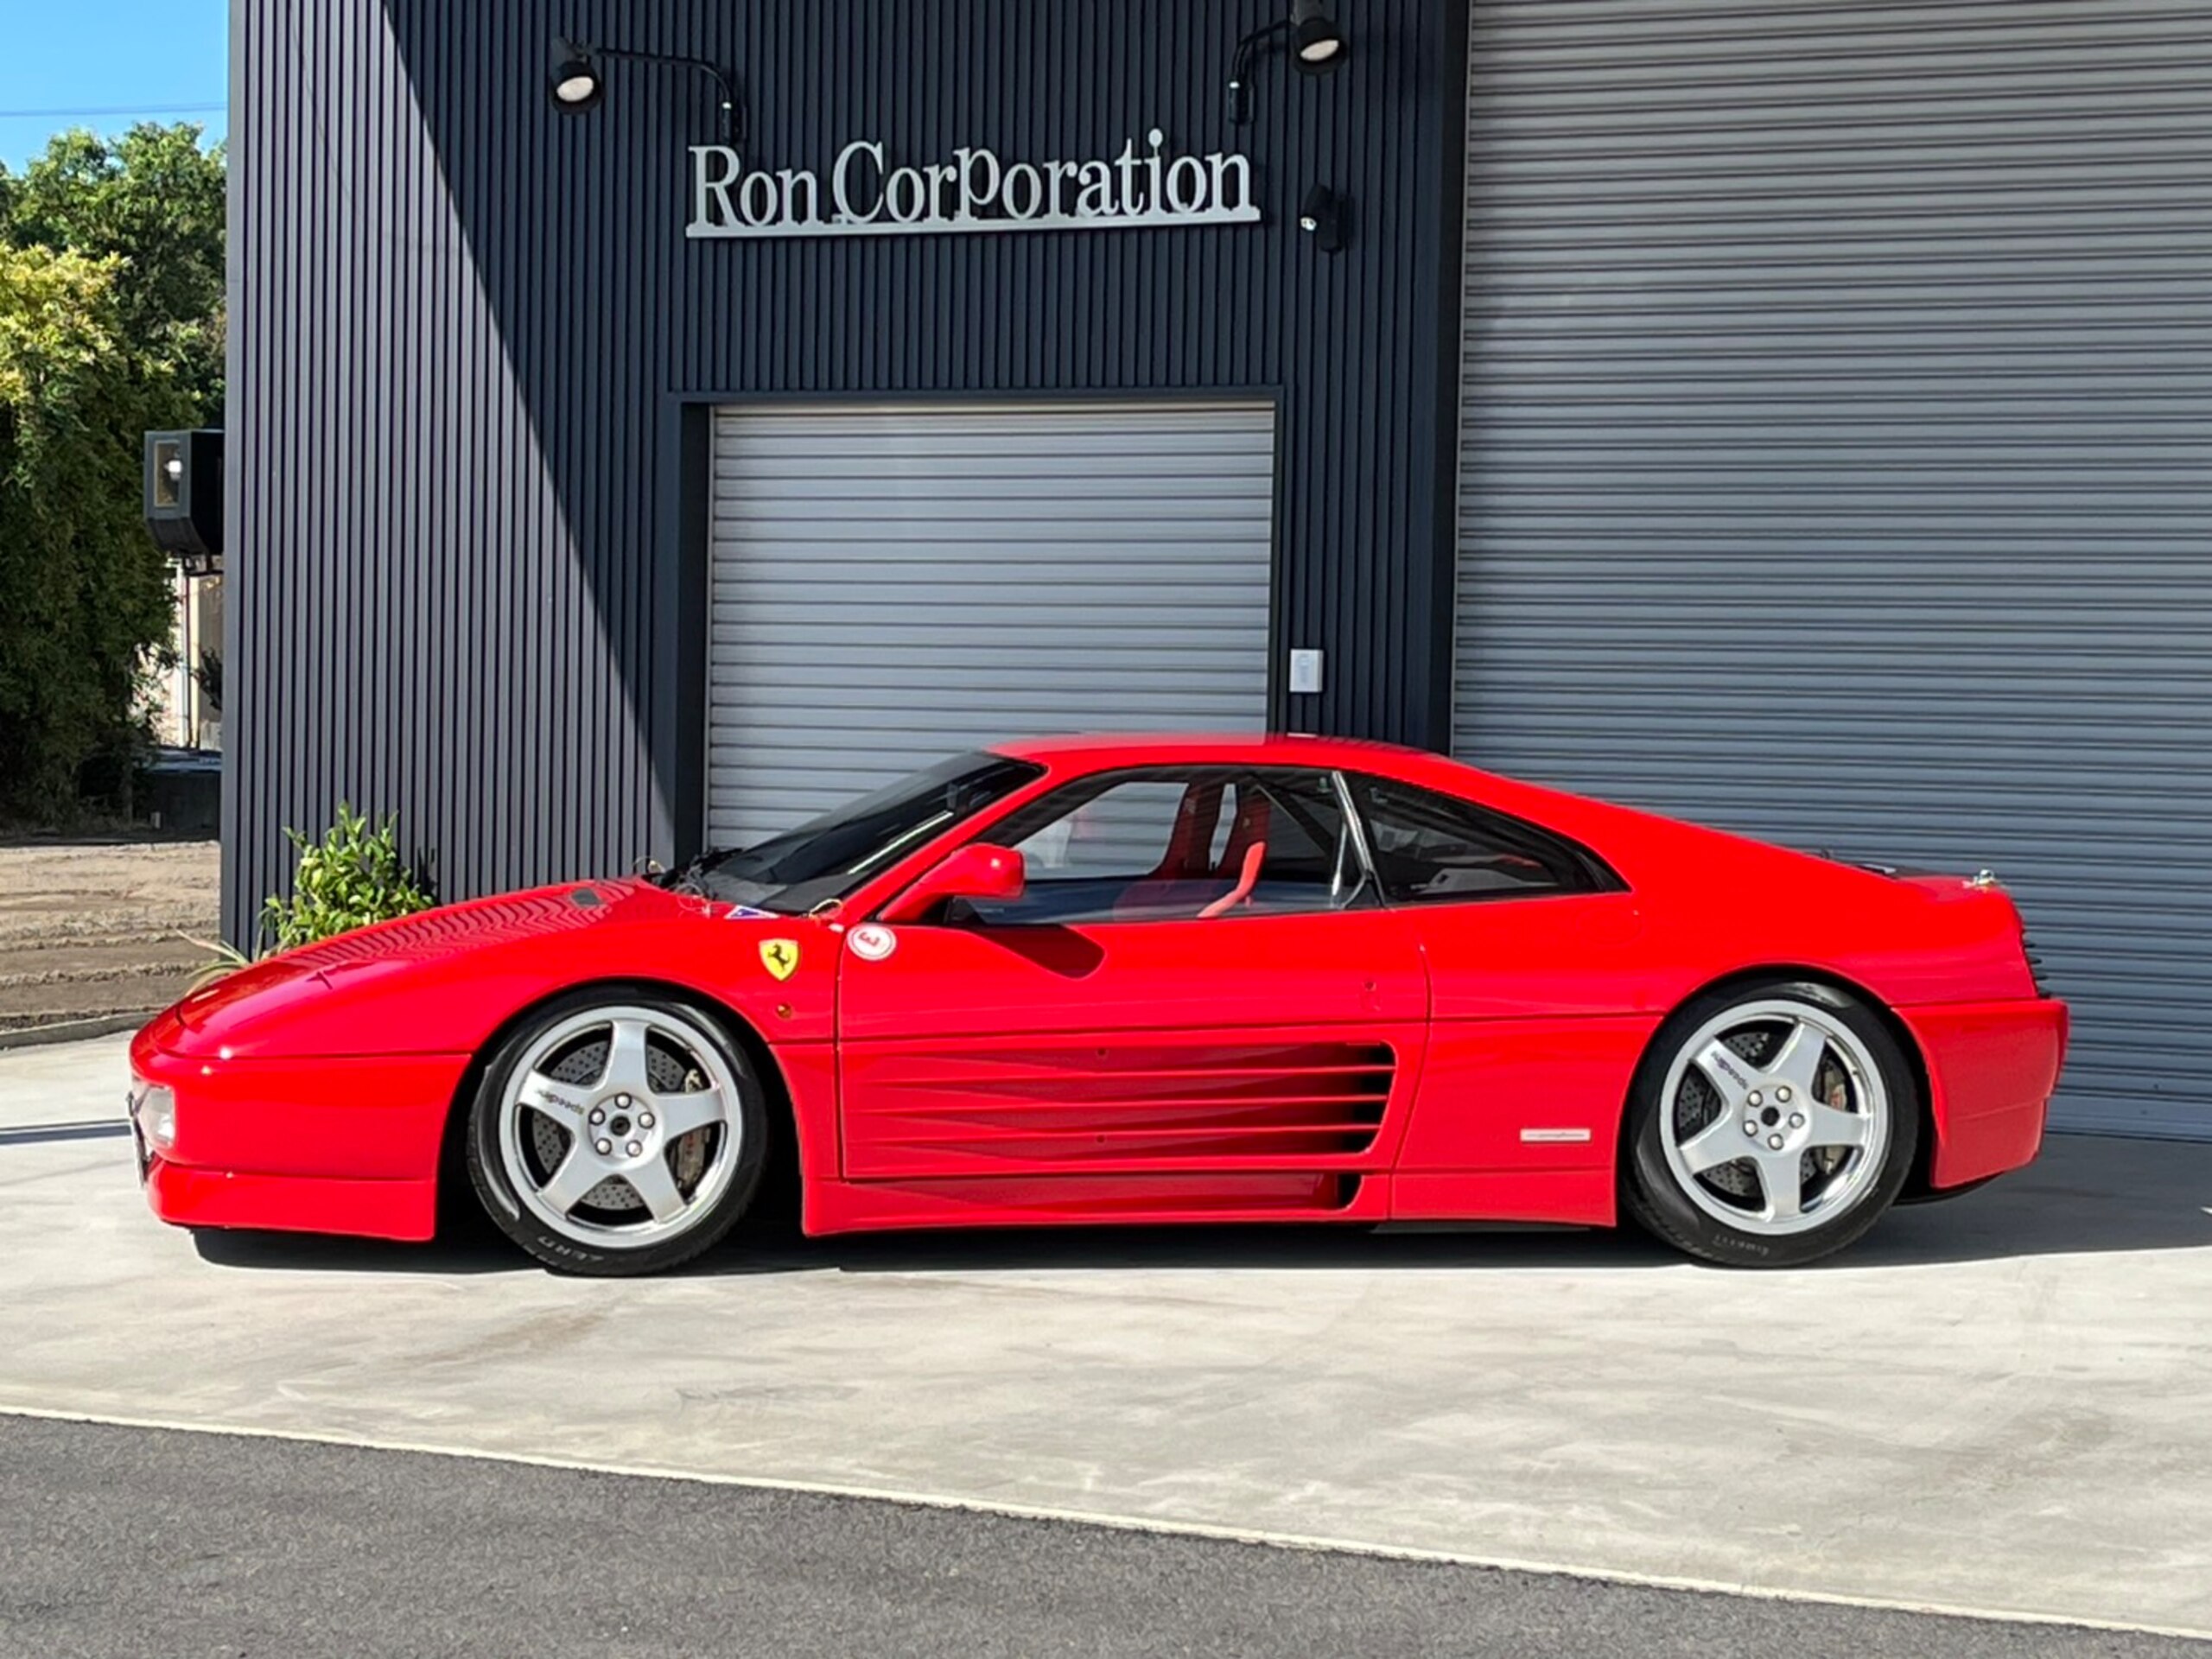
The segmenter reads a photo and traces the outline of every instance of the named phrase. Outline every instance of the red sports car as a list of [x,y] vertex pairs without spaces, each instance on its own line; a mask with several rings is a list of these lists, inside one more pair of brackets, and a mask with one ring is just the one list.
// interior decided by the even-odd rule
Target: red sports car
[[133,1044],[132,1115],[153,1209],[174,1224],[429,1238],[443,1170],[461,1170],[497,1226],[541,1261],[575,1272],[626,1274],[669,1267],[713,1246],[757,1198],[773,1144],[791,1136],[805,1230],[1096,1222],[1507,1220],[1611,1225],[1624,1213],[1681,1249],[1722,1263],[1805,1263],[1863,1235],[1893,1200],[1958,1190],[2033,1159],[2066,1044],[2067,1009],[2038,986],[2014,905],[1989,881],[1846,865],[1495,777],[1431,754],[1338,740],[1169,737],[1042,741],[958,756],[789,832],[650,880],[589,880],[453,906],[275,957],[187,997]]

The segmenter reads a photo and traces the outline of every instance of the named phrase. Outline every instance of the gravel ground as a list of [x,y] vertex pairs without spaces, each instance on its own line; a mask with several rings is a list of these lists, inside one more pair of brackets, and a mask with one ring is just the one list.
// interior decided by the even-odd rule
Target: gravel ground
[[179,997],[210,954],[201,943],[217,937],[219,873],[219,843],[201,842],[27,842],[0,847],[0,1036],[35,1027],[153,1012]]

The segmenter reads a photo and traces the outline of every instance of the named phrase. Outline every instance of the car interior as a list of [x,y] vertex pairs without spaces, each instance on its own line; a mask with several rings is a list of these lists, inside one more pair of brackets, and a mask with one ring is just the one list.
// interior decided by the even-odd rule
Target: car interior
[[1020,899],[954,902],[944,915],[947,923],[991,925],[1208,919],[1229,915],[1341,909],[1368,901],[1365,872],[1331,778],[1278,779],[1247,773],[1175,779],[1103,779],[1103,785],[1054,798],[1042,823],[1034,811],[1000,831],[1025,858],[1029,880]]

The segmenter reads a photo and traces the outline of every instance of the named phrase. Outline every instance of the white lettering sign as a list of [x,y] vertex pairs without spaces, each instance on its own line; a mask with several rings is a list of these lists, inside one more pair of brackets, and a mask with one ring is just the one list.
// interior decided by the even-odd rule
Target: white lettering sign
[[748,170],[736,149],[722,145],[692,146],[691,238],[819,237],[1057,229],[1128,229],[1258,221],[1249,159],[1240,153],[1174,154],[1165,150],[1165,134],[1154,127],[1141,154],[1130,139],[1114,159],[1004,162],[988,148],[959,146],[949,162],[895,166],[880,141],[857,140],[843,146],[830,165],[827,184],[809,169]]

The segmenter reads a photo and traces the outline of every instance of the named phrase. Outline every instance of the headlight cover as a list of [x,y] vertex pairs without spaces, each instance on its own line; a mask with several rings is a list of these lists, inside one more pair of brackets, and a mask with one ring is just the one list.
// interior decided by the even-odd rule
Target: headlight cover
[[176,1106],[172,1089],[134,1077],[130,1097],[130,1111],[150,1147],[165,1154],[174,1147],[176,1131]]

